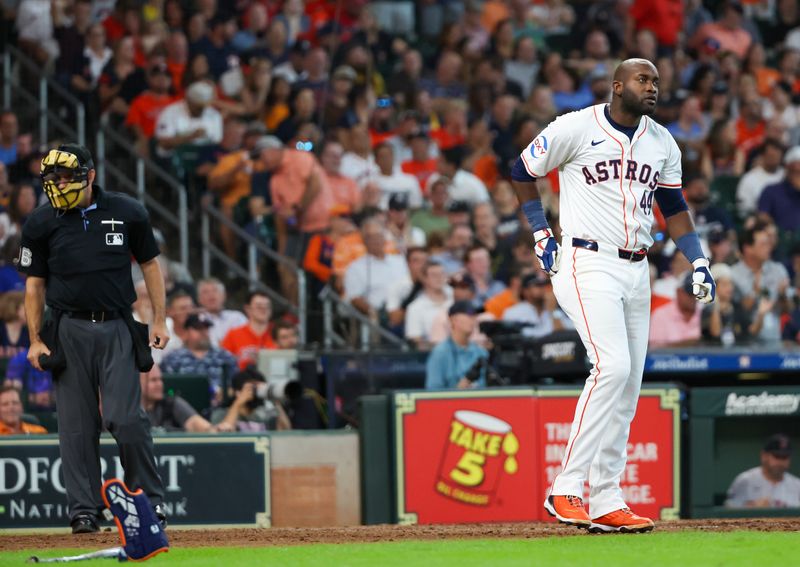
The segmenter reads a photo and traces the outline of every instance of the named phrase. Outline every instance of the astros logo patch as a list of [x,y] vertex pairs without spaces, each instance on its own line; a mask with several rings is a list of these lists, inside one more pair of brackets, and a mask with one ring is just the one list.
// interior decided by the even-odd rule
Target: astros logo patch
[[548,147],[548,142],[546,136],[539,136],[534,139],[530,151],[531,155],[535,158],[542,157],[547,153]]

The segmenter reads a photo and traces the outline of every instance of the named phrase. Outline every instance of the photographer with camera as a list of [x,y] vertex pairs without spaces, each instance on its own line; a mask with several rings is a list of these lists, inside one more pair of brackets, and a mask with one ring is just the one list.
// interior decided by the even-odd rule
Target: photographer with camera
[[292,430],[291,422],[282,405],[282,398],[287,394],[283,388],[275,388],[267,382],[264,376],[251,365],[233,376],[232,381],[234,396],[230,406],[226,408],[218,408],[212,413],[211,422],[216,425],[218,429],[229,428],[241,432],[254,432],[272,430]]
[[456,301],[448,310],[451,332],[448,338],[440,343],[431,351],[426,364],[426,389],[445,389],[449,388],[466,389],[486,386],[486,378],[489,354],[486,350],[469,339],[477,326],[476,309],[469,301]]

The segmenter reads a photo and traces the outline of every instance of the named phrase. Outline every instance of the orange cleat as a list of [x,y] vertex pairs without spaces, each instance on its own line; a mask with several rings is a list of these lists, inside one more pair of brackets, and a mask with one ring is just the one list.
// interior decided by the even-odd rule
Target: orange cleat
[[544,503],[545,510],[552,516],[555,517],[562,523],[575,526],[579,528],[588,528],[591,523],[589,516],[584,507],[583,500],[579,496],[563,495],[550,495]]
[[637,515],[628,508],[624,508],[609,513],[592,520],[588,530],[592,533],[606,533],[610,532],[633,533],[638,533],[647,532],[653,530],[655,526],[651,519]]

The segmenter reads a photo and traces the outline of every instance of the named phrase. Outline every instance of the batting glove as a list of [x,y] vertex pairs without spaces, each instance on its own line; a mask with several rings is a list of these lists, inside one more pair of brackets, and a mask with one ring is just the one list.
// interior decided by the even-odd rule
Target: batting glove
[[548,275],[553,276],[558,272],[560,260],[560,246],[548,227],[534,232],[535,245],[534,247],[537,258],[541,267]]
[[714,301],[716,292],[716,284],[709,270],[709,261],[703,258],[694,261],[694,268],[692,290],[693,294],[698,301],[702,303],[710,303]]

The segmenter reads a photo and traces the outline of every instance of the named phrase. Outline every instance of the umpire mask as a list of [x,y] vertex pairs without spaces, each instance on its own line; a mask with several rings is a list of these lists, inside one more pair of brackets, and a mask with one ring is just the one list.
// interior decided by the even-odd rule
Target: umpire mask
[[88,177],[89,170],[94,169],[94,164],[88,149],[78,144],[64,144],[52,150],[42,159],[40,172],[44,191],[54,209],[61,212],[74,208],[81,200],[89,184]]

